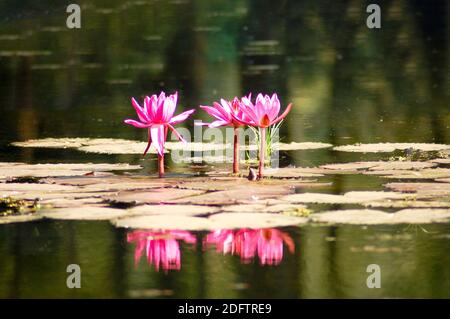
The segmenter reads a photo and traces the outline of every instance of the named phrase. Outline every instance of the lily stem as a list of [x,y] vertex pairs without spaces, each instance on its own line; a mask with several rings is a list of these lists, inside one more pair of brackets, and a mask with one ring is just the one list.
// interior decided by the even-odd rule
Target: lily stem
[[159,176],[160,178],[164,177],[165,172],[164,169],[164,153],[163,155],[159,155],[158,153],[158,166]]
[[262,179],[263,177],[263,173],[265,157],[266,141],[266,128],[260,128],[260,147],[259,162],[258,175],[258,179]]
[[[159,176],[160,178],[164,177],[165,172],[164,167],[164,148],[163,151],[162,155],[158,154],[158,166]],[[168,128],[166,125],[164,128],[164,142],[167,138]]]
[[238,126],[234,127],[234,144],[233,163],[233,173],[235,174],[239,173],[239,161],[240,163],[239,154],[239,145],[238,130]]

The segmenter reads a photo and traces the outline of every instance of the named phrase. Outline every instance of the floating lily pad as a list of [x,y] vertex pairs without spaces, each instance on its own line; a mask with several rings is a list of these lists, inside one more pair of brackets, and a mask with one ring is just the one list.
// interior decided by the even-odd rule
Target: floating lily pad
[[[99,145],[93,145],[82,146],[76,149],[87,153],[110,154],[138,154],[142,155],[148,144],[144,142],[130,141],[128,142],[121,142],[111,143]],[[156,154],[157,152],[154,146],[152,144],[148,151],[148,153]],[[167,150],[164,151],[167,153]]]
[[450,164],[450,158],[437,158],[439,159],[434,159],[429,162],[440,164]]
[[343,210],[329,211],[312,215],[312,219],[314,222],[338,224],[372,225],[379,224],[401,224],[405,223],[410,224],[440,222],[446,222],[450,217],[450,210],[430,209],[408,209],[393,213],[388,213],[376,210],[362,209],[364,210]]
[[127,211],[122,209],[118,209],[106,207],[92,206],[80,206],[82,207],[68,208],[62,208],[54,209],[43,211],[39,213],[42,217],[53,219],[76,220],[108,220],[127,215]]
[[187,189],[167,188],[157,188],[144,191],[120,191],[117,195],[109,196],[105,196],[105,199],[113,203],[142,204],[157,204],[170,201],[175,202],[176,199],[187,197],[190,198],[194,198],[204,193],[204,191]]
[[41,200],[40,202],[42,206],[49,206],[52,208],[71,208],[92,205],[99,204],[103,202],[104,201],[102,198],[98,197],[87,197],[83,198],[54,198]]
[[364,206],[368,207],[383,208],[450,208],[450,202],[440,201],[428,201],[420,200],[406,199],[404,200],[397,200],[377,201],[364,203]]
[[0,192],[5,191],[17,191],[24,192],[28,191],[47,192],[55,192],[70,191],[74,191],[78,188],[72,186],[66,185],[41,184],[33,183],[0,183]]
[[413,193],[419,196],[436,196],[434,197],[441,196],[450,196],[450,184],[448,183],[430,182],[432,183],[418,183],[406,182],[404,183],[389,183],[385,185],[386,188],[391,189],[398,192],[409,193]]
[[391,170],[414,170],[429,168],[433,167],[438,165],[435,163],[426,162],[410,161],[391,161],[387,162],[379,161],[374,161],[370,162],[355,162],[351,163],[331,164],[323,165],[319,167],[331,170],[351,170],[355,171],[362,170],[378,171]]
[[220,210],[218,207],[209,206],[187,205],[179,205],[163,204],[161,205],[144,205],[138,206],[128,209],[128,212],[133,215],[164,215],[168,217],[174,215],[191,216],[206,215],[216,213]]
[[401,170],[380,171],[366,172],[363,174],[374,175],[381,175],[385,178],[398,179],[428,179],[445,178],[450,177],[450,169],[442,168],[435,168],[433,169],[425,169],[417,171],[399,171]]
[[275,198],[293,192],[293,188],[284,186],[273,186],[269,187],[253,183],[251,187],[247,186],[235,187],[231,189],[227,190],[207,193],[202,195],[186,197],[179,199],[167,201],[171,203],[203,205],[229,205],[241,203],[262,203],[258,201],[271,198]]
[[122,218],[114,220],[113,223],[116,227],[128,228],[149,229],[156,229],[179,230],[210,230],[215,228],[214,223],[207,218],[200,217],[180,216],[175,215],[168,218],[167,216],[159,215],[147,215],[145,216],[139,216],[126,218]]
[[79,176],[93,174],[106,176],[107,175],[106,171],[126,170],[132,170],[141,169],[142,167],[138,165],[131,165],[126,163],[112,164],[94,164],[90,163],[74,164],[35,164],[13,163],[1,163],[0,170],[0,177],[6,178],[31,176],[32,177],[45,177],[68,176]]
[[249,228],[259,228],[280,227],[298,225],[303,224],[308,222],[308,218],[288,216],[278,214],[262,213],[257,214],[249,213],[222,213],[220,214],[212,215],[209,220],[213,221],[217,229]]
[[297,178],[316,177],[320,177],[324,175],[320,173],[314,173],[310,172],[309,173],[307,169],[301,168],[285,167],[287,168],[270,169],[270,168],[265,170],[264,174],[266,177],[279,178]]
[[233,205],[225,206],[221,209],[225,212],[237,212],[242,213],[246,212],[253,213],[280,213],[284,212],[293,211],[302,208],[307,208],[303,205],[279,204],[274,205],[256,204],[241,204],[239,205]]
[[6,224],[24,222],[29,222],[38,220],[42,218],[41,216],[35,213],[33,214],[21,215],[17,215],[0,217],[0,224]]
[[338,195],[318,193],[306,193],[294,194],[281,197],[280,200],[286,201],[292,203],[310,203],[333,204],[360,204],[366,202],[384,199],[396,199],[405,198],[406,195],[393,192],[373,191],[362,191],[356,192],[349,192],[343,195]]
[[301,150],[311,150],[316,149],[329,148],[333,146],[333,145],[328,143],[314,142],[292,142],[290,143],[278,143],[274,144],[274,148],[282,151]]
[[353,152],[371,153],[386,152],[393,152],[396,150],[403,150],[410,149],[424,151],[437,151],[450,149],[450,145],[441,144],[425,143],[376,143],[372,144],[360,144],[337,146],[332,149],[336,151]]

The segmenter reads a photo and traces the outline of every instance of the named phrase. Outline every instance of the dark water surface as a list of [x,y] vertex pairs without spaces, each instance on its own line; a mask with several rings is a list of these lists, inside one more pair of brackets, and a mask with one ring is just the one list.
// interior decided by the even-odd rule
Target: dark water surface
[[[145,140],[145,132],[122,124],[123,118],[135,117],[129,98],[161,91],[180,93],[178,112],[225,97],[230,98],[253,92],[277,92],[284,106],[293,101],[294,108],[281,127],[282,141],[319,141],[336,145],[360,142],[407,142],[450,143],[450,120],[448,70],[448,1],[377,1],[382,10],[382,29],[367,29],[365,8],[371,1],[189,1],[82,1],[82,29],[67,30],[65,7],[72,2],[0,0],[0,161],[47,162],[125,162],[145,164],[147,172],[155,173],[155,159],[142,160],[140,155],[104,155],[86,154],[71,150],[19,149],[8,145],[13,141],[49,137],[101,137]],[[284,255],[271,265],[261,265],[262,255],[273,248],[249,242],[255,256],[223,253],[217,250],[225,241],[206,246],[207,233],[156,235],[160,245],[171,244],[171,253],[180,253],[180,270],[156,271],[155,262],[147,264],[145,251],[135,266],[135,250],[140,240],[130,241],[130,235],[103,222],[43,222],[0,226],[0,297],[445,297],[450,298],[450,234],[448,225],[360,227],[356,226],[291,228],[248,234],[256,241],[274,236],[281,240]],[[345,154],[328,150],[290,152],[283,155],[282,164],[310,166],[333,162],[389,158],[390,154],[377,155]],[[382,182],[377,178],[354,176],[330,176],[333,186],[323,191],[341,193],[350,190],[382,189]],[[82,290],[66,289],[66,266],[73,263],[82,266]],[[382,271],[382,289],[368,289],[366,266],[379,263]],[[169,162],[169,172],[185,172],[189,168]],[[207,121],[208,115],[198,112],[192,118]],[[180,125],[192,129],[192,120]]]

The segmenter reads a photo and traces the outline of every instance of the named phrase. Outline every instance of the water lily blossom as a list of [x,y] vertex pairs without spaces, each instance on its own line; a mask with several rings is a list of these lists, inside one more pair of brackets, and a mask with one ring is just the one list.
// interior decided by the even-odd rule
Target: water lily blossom
[[176,116],[174,114],[177,105],[178,93],[167,96],[162,91],[159,96],[155,95],[145,97],[143,107],[137,102],[135,98],[130,99],[137,114],[139,120],[127,119],[123,122],[138,128],[143,128],[148,130],[148,143],[144,153],[144,157],[153,142],[158,154],[158,162],[159,176],[164,177],[164,147],[168,130],[169,129],[177,136],[180,141],[186,142],[173,126],[185,120],[196,110],[192,109],[184,112]]
[[233,173],[239,173],[239,144],[238,131],[239,127],[243,125],[241,121],[248,120],[245,115],[242,111],[241,106],[241,102],[236,96],[232,101],[228,101],[223,99],[220,100],[220,104],[216,102],[213,103],[213,106],[199,106],[204,110],[210,115],[216,119],[216,120],[211,123],[204,123],[210,128],[214,128],[224,126],[232,126],[234,129],[234,142],[233,165]]
[[255,103],[252,103],[250,97],[242,97],[240,108],[244,116],[238,117],[233,114],[234,119],[242,124],[258,127],[260,131],[260,151],[259,162],[258,177],[259,179],[263,177],[263,173],[266,139],[266,128],[279,122],[289,113],[292,107],[292,103],[288,105],[283,113],[279,116],[280,108],[280,102],[276,93],[271,96],[267,95],[262,95],[261,93],[257,95]]

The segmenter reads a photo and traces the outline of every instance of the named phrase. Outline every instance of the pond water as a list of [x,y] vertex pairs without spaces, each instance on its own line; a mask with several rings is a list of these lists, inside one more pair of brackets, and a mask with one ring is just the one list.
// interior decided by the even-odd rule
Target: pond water
[[[450,242],[450,231],[447,225],[401,226],[344,227],[312,226],[265,231],[261,236],[276,236],[283,243],[282,252],[277,258],[267,259],[271,247],[260,247],[253,252],[251,235],[238,230],[234,232],[235,252],[231,253],[228,249],[229,240],[221,240],[231,234],[213,234],[193,232],[186,234],[172,234],[172,238],[178,238],[178,246],[170,248],[179,253],[177,266],[175,253],[154,245],[149,246],[149,255],[154,257],[148,262],[145,251],[139,259],[135,256],[140,236],[132,231],[118,230],[104,222],[40,222],[8,225],[0,227],[0,297],[46,297],[63,298],[67,297],[212,298],[316,298],[435,297],[450,298],[450,258],[448,250]],[[66,266],[73,263],[81,266],[81,289],[66,289]],[[366,285],[367,267],[372,262],[380,266],[382,274],[380,289],[368,289]],[[156,233],[149,231],[144,235],[158,240]],[[170,236],[160,236],[159,240],[171,241]],[[161,257],[157,271],[157,256]]]
[[[156,165],[154,157],[143,160],[140,155],[111,155],[89,154],[73,150],[18,148],[11,146],[10,142],[47,137],[97,137],[146,140],[146,132],[122,124],[124,118],[135,117],[129,99],[162,90],[180,93],[178,111],[209,104],[221,97],[230,98],[253,92],[278,92],[283,107],[293,101],[294,108],[281,127],[282,142],[322,142],[337,145],[354,143],[401,142],[450,143],[450,117],[448,81],[448,4],[444,1],[379,1],[382,11],[382,29],[366,28],[365,5],[360,1],[333,3],[326,1],[170,1],[91,1],[82,6],[82,29],[66,29],[65,4],[56,5],[51,1],[0,1],[0,161],[39,163],[125,162],[144,165],[144,172],[154,174]],[[446,297],[450,297],[450,258],[448,252],[450,236],[448,224],[416,226],[309,226],[248,233],[250,237],[280,236],[284,254],[270,265],[262,264],[262,251],[252,244],[253,256],[220,252],[221,242],[206,244],[208,233],[195,232],[174,237],[175,252],[180,254],[180,269],[165,270],[147,262],[145,254],[136,262],[134,252],[140,241],[155,235],[154,231],[137,238],[104,222],[39,222],[0,226],[0,297]],[[350,161],[388,159],[392,154],[375,155],[337,152],[328,149],[282,152],[281,165],[311,166]],[[323,191],[339,194],[352,190],[381,190],[383,182],[378,177],[333,175],[327,178],[334,184]],[[79,263],[83,273],[82,290],[70,290],[65,287],[66,265]],[[368,289],[366,266],[373,263],[379,264],[382,270],[382,289]],[[168,172],[184,173],[198,170],[190,166],[169,162]],[[206,114],[196,112],[192,119],[209,120]],[[193,121],[187,121],[182,125],[193,131]],[[232,231],[230,239],[240,235]]]

